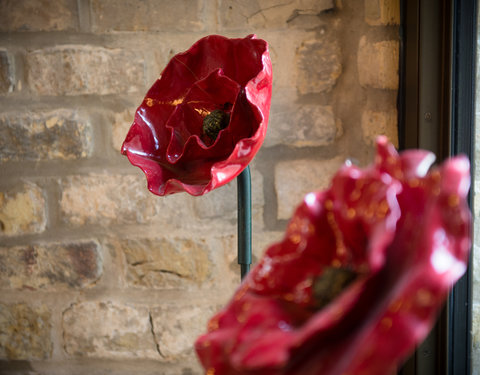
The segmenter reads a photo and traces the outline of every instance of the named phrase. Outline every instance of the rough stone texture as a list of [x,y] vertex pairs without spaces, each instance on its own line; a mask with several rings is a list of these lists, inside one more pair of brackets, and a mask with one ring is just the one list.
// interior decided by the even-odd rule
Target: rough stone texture
[[133,122],[135,114],[135,109],[129,109],[115,114],[113,123],[112,128],[112,145],[115,150],[119,152],[127,134],[129,129]]
[[398,147],[397,115],[396,109],[392,109],[391,111],[385,112],[380,112],[368,110],[364,111],[362,115],[362,122],[361,120],[363,135],[365,140],[369,145],[374,146],[376,138],[380,135],[384,135],[388,137],[389,141]]
[[0,3],[0,32],[17,31],[54,31],[73,30],[78,28],[77,4],[76,0],[2,0]]
[[[146,180],[142,172],[137,175],[122,175],[94,174],[86,176],[70,176],[60,181],[62,192],[60,203],[63,219],[74,225],[94,224],[106,226],[112,224],[118,224],[145,223],[155,221],[161,221],[165,223],[164,227],[188,225],[193,219],[193,213],[191,207],[191,197],[184,194],[179,194],[166,197],[158,197],[149,192],[146,187]],[[167,217],[169,222],[164,222]]]
[[327,188],[333,175],[344,162],[344,158],[336,158],[322,161],[314,160],[302,160],[284,161],[277,164],[275,168],[275,187],[277,199],[277,219],[289,219],[293,213],[295,208],[301,203],[304,197],[308,192],[321,190]]
[[[472,282],[474,286],[472,296],[474,302],[480,304],[480,245],[478,240],[474,241],[472,258],[473,268],[473,280]],[[479,223],[475,223],[474,232],[475,233],[474,238],[478,236]],[[478,214],[474,213],[474,220],[477,220]],[[474,190],[478,192],[478,184]],[[478,197],[474,197],[474,201],[478,200]]]
[[76,357],[115,358],[141,358],[160,359],[153,337],[149,311],[145,307],[122,305],[110,302],[84,302],[82,303],[74,304],[63,313],[64,347],[67,354]]
[[46,359],[51,357],[53,346],[50,335],[51,325],[51,315],[46,306],[36,307],[31,307],[24,304],[14,304],[10,305],[0,304],[0,359],[6,359],[17,360]]
[[0,289],[24,289],[33,290],[37,289],[60,290],[68,288],[83,288],[98,280],[102,272],[102,258],[98,244],[94,241],[82,242],[43,244],[27,246],[0,247]]
[[204,25],[202,17],[203,5],[201,0],[180,0],[173,2],[150,0],[144,0],[140,2],[133,0],[128,0],[120,2],[116,0],[93,0],[92,4],[93,30],[99,32],[112,31],[199,31],[203,29]]
[[9,236],[33,233],[39,233],[45,230],[46,223],[45,199],[42,191],[37,185],[30,183],[23,183],[8,191],[0,192],[0,236],[5,235]]
[[209,250],[204,239],[197,240],[188,238],[181,238],[170,237],[155,239],[125,239],[109,241],[109,246],[122,254],[125,260],[126,282],[131,286],[155,289],[186,288],[193,285],[199,285],[207,280],[211,273],[212,264],[208,254]]
[[274,146],[280,144],[299,147],[310,146],[326,146],[334,143],[336,139],[342,132],[341,126],[336,120],[331,106],[311,105],[309,104],[300,106],[283,103],[272,108],[267,135],[265,140],[264,147]]
[[341,60],[341,51],[338,42],[334,39],[327,37],[306,41],[297,49],[297,88],[300,94],[306,94],[326,92],[331,91],[342,71]]
[[[219,220],[223,222],[231,221],[236,225],[237,211],[237,181],[235,180],[222,187],[214,190],[203,196],[197,197],[193,200],[193,206],[196,214],[200,221],[206,225],[213,220]],[[253,165],[250,165],[252,190],[252,216],[255,221],[256,228],[263,227],[263,209],[264,205],[263,184],[263,176],[257,171]]]
[[71,95],[94,94],[101,95],[138,92],[144,86],[144,66],[143,57],[132,51],[99,47],[75,45],[46,48],[30,52],[26,56],[26,63],[27,83],[33,93],[37,95]]
[[251,0],[245,1],[231,0],[221,1],[219,10],[221,27],[225,29],[266,28],[275,29],[294,25],[302,27],[314,27],[319,25],[321,21],[318,16],[324,11],[334,8],[333,0],[296,0],[282,3],[277,1],[267,0]]
[[153,309],[151,313],[154,332],[159,351],[163,357],[169,360],[181,357],[189,357],[194,356],[193,346],[196,339],[200,334],[205,333],[208,319],[214,314],[212,307],[205,307],[194,305],[196,306],[175,306],[161,307]]
[[368,24],[376,26],[377,25],[400,25],[400,0],[365,0],[365,20]]
[[83,158],[90,156],[93,146],[91,125],[87,118],[83,118],[75,111],[65,109],[47,112],[12,112],[0,114],[0,161],[43,160],[61,159],[65,160]]
[[[480,303],[474,303],[472,307],[472,367],[472,375],[480,375]],[[478,288],[478,284],[474,284],[474,288]]]
[[[4,50],[0,50],[0,95],[8,93],[12,91],[14,86],[13,69],[13,65],[11,56]],[[0,6],[1,7],[2,2]]]
[[357,59],[357,64],[360,84],[365,87],[381,89],[398,89],[398,72],[399,50],[399,42],[391,40],[373,43],[369,42],[365,36],[361,37],[359,44]]

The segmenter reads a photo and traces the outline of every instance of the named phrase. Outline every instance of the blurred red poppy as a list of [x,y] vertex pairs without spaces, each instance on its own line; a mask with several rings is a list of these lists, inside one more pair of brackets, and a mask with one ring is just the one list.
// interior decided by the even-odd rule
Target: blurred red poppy
[[452,284],[464,273],[470,247],[470,214],[466,201],[470,181],[468,160],[464,157],[457,157],[428,172],[434,157],[430,152],[416,150],[399,153],[384,138],[379,138],[375,164],[365,169],[346,164],[334,177],[330,188],[325,191],[308,194],[291,219],[284,240],[270,247],[259,263],[245,279],[228,306],[210,320],[207,333],[196,341],[196,350],[208,374],[223,375],[246,374],[271,375],[275,374],[306,375],[358,374],[383,375],[388,373],[427,335]]
[[185,191],[193,195],[201,195],[230,181],[242,172],[257,152],[265,137],[268,120],[272,87],[272,72],[267,43],[250,35],[243,39],[231,39],[213,34],[199,40],[187,51],[174,56],[151,88],[136,112],[134,121],[122,146],[122,153],[126,155],[132,164],[142,168],[147,178],[149,190],[155,194],[162,195]]

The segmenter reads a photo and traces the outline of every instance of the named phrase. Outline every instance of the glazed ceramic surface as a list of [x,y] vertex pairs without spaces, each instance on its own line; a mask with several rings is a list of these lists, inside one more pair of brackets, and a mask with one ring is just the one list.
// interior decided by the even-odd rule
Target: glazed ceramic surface
[[[127,156],[132,164],[141,168],[146,175],[149,190],[155,194],[162,195],[185,191],[193,195],[201,195],[227,183],[240,174],[252,159],[260,147],[265,137],[269,114],[272,86],[272,71],[267,43],[250,35],[243,39],[233,39],[212,35],[199,40],[187,51],[174,56],[147,94],[135,115],[134,121],[122,146],[122,153]],[[213,110],[225,113],[226,127],[220,130],[216,138],[208,135],[203,129],[204,120]]]
[[469,162],[464,156],[445,161],[439,168],[429,169],[434,159],[431,153],[419,150],[398,153],[384,138],[379,138],[375,163],[366,169],[346,164],[334,175],[330,189],[308,194],[290,221],[283,241],[270,247],[258,264],[248,275],[227,306],[210,320],[207,333],[196,341],[197,353],[208,374],[223,375],[255,374],[262,375],[284,374],[299,375],[357,374],[386,375],[423,340],[431,328],[451,286],[464,273],[470,247],[470,214],[466,201],[470,183]]

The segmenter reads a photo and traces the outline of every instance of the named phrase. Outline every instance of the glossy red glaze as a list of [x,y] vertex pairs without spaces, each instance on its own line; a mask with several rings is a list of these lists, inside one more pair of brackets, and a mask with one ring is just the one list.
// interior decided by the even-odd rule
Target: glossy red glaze
[[[452,284],[464,273],[470,247],[470,214],[466,201],[470,181],[468,160],[464,157],[457,157],[428,172],[434,158],[430,152],[415,150],[398,154],[384,137],[378,140],[376,162],[365,170],[351,165],[344,165],[333,178],[331,187],[325,191],[308,194],[290,221],[283,241],[270,247],[259,263],[248,275],[227,306],[210,320],[207,333],[196,341],[196,350],[203,366],[215,375],[280,375],[387,374],[427,335]],[[332,270],[348,269],[356,274],[356,279],[341,290],[325,305],[319,307],[315,282]]]
[[[132,164],[142,168],[147,178],[149,190],[155,194],[162,195],[185,191],[193,195],[201,195],[227,183],[240,174],[253,158],[264,140],[268,121],[272,87],[272,70],[267,43],[250,35],[243,39],[229,39],[215,34],[198,40],[188,51],[174,56],[150,90],[136,112],[134,121],[122,146],[122,153],[126,155]],[[221,109],[230,115],[229,125],[219,133],[214,141],[202,134],[202,123],[205,116],[214,109]]]

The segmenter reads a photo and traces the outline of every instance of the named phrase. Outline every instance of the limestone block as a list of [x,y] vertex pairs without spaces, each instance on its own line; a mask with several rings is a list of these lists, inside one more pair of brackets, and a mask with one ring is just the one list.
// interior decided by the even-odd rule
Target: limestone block
[[51,357],[53,346],[51,339],[51,314],[46,306],[34,307],[22,303],[13,305],[0,304],[0,359],[19,360],[46,359]]
[[0,247],[0,289],[30,289],[59,290],[83,288],[95,283],[100,277],[102,273],[102,257],[98,243],[90,241],[82,242],[54,243],[26,246]]
[[74,30],[78,29],[78,25],[77,4],[76,0],[2,0],[0,3],[0,32],[21,31],[55,31]]
[[306,41],[298,48],[296,57],[297,63],[297,88],[300,94],[306,94],[328,92],[333,88],[342,71],[341,58],[341,52],[340,47],[336,39],[329,37]]
[[151,0],[136,1],[132,0],[119,1],[115,0],[93,0],[91,5],[93,30],[97,32],[114,31],[199,31],[204,28],[203,19],[203,2],[199,0],[179,0],[171,2]]
[[152,222],[162,222],[166,227],[186,226],[195,221],[191,203],[192,198],[186,194],[177,194],[165,197],[158,197],[148,191],[144,174],[140,172],[136,175],[93,174],[87,175],[69,176],[59,181],[62,192],[60,203],[62,219],[73,225],[95,224],[105,226],[113,224],[142,224]]
[[112,127],[112,145],[116,152],[121,152],[121,147],[130,127],[134,121],[135,113],[135,109],[131,108],[123,111],[119,112],[114,115],[114,119]]
[[377,42],[369,42],[365,36],[362,36],[359,43],[357,59],[357,65],[360,83],[362,86],[380,89],[389,89],[394,90],[398,89],[399,42],[393,40]]
[[41,49],[29,52],[26,56],[26,67],[27,83],[33,94],[50,96],[61,95],[81,95],[94,94],[99,95],[129,93],[137,92],[144,88],[144,62],[142,57],[132,51],[117,49],[109,49],[101,47],[77,45],[67,45]]
[[0,236],[5,235],[10,236],[44,232],[46,225],[46,211],[44,194],[40,187],[32,183],[22,183],[7,191],[0,192]]
[[378,26],[379,25],[400,25],[400,0],[365,0],[365,21],[370,25]]
[[[13,65],[14,67],[13,61],[13,57],[6,51],[0,49],[0,94],[6,94],[13,91],[14,85],[14,78]],[[2,2],[0,6],[1,7]]]
[[293,23],[297,26],[306,28],[318,26],[321,22],[318,16],[321,12],[335,8],[332,0],[298,0],[282,3],[277,1],[267,0],[229,0],[220,2],[219,12],[220,26],[225,29],[266,28],[270,29],[285,28]]
[[194,355],[193,346],[195,341],[198,336],[206,331],[208,319],[212,316],[214,312],[212,308],[195,305],[196,306],[164,306],[152,309],[152,321],[155,338],[159,351],[164,358],[168,360],[190,357]]
[[129,286],[156,289],[183,289],[204,283],[211,275],[212,262],[209,258],[209,250],[205,240],[201,239],[170,237],[166,238],[149,238],[109,240],[108,245],[112,250],[121,254],[125,261],[125,267],[126,279]]
[[[480,368],[480,303],[474,303],[472,307],[472,363],[472,367],[478,371]],[[476,370],[472,374],[477,375]]]
[[153,338],[149,312],[146,307],[133,306],[109,302],[83,302],[74,304],[63,312],[63,335],[65,344],[64,348],[68,355],[78,357],[131,359],[136,358],[161,359]]
[[[193,200],[194,209],[196,214],[199,219],[199,224],[209,226],[212,220],[217,220],[223,222],[232,222],[236,225],[237,213],[237,180],[235,179],[229,183],[204,195],[197,197]],[[263,176],[254,167],[251,163],[250,165],[252,192],[252,217],[255,222],[255,226],[259,228],[263,227],[263,210],[264,206],[263,183]]]
[[299,160],[283,161],[277,164],[275,168],[275,188],[277,199],[277,219],[289,219],[292,215],[295,209],[302,201],[308,192],[322,190],[328,187],[331,178],[345,160],[342,158],[339,157],[327,160]]
[[312,104],[298,105],[287,103],[276,103],[272,107],[268,130],[264,146],[267,147],[284,144],[283,145],[299,147],[311,146],[311,147],[332,145],[342,132],[340,121],[336,120],[331,106],[325,106]]
[[53,111],[25,112],[9,112],[0,114],[0,161],[19,161],[30,160],[34,161],[59,159],[66,160],[85,158],[90,156],[93,148],[92,131],[89,119],[81,115],[76,111],[60,109]]
[[374,146],[376,138],[380,135],[384,135],[388,137],[389,141],[397,147],[398,147],[397,113],[395,108],[391,110],[382,112],[378,111],[367,110],[363,112],[361,123],[364,139],[368,145]]

